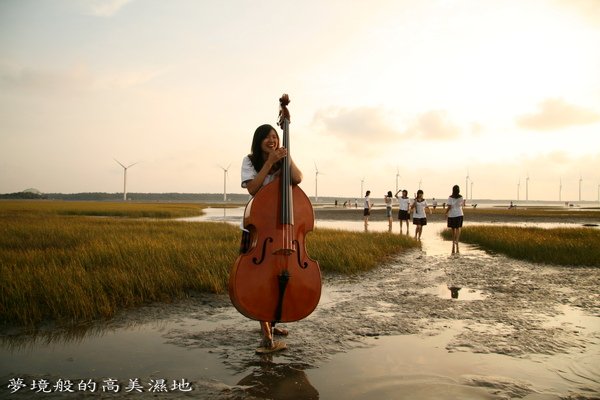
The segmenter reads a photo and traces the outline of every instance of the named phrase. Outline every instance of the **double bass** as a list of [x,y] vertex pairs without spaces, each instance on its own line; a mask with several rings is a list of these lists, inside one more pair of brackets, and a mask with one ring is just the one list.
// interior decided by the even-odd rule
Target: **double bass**
[[289,102],[288,94],[284,94],[280,99],[279,125],[283,131],[283,145],[288,152],[282,163],[278,176],[270,183],[262,187],[246,205],[243,220],[243,227],[249,231],[250,241],[247,251],[239,255],[231,269],[229,279],[229,293],[232,303],[239,312],[250,319],[275,323],[298,321],[310,315],[318,304],[321,293],[321,274],[318,262],[308,256],[305,245],[306,234],[314,229],[314,213],[311,202],[299,186],[292,184],[289,133],[290,115],[287,106]]

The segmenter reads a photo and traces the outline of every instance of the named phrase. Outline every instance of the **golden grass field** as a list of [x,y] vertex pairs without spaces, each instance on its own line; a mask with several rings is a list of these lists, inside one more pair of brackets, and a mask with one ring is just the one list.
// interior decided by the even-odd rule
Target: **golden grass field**
[[[589,266],[600,267],[600,230],[585,227],[577,228],[546,228],[484,225],[466,226],[461,231],[460,242],[475,244],[487,250],[504,254],[513,258],[525,260],[536,263],[542,263],[572,266]],[[442,236],[446,239],[451,239],[451,231],[449,229],[442,232]]]
[[[114,315],[118,310],[154,301],[171,301],[184,297],[192,291],[225,292],[230,268],[238,255],[240,228],[224,223],[174,221],[169,218],[201,214],[202,206],[197,204],[24,201],[1,201],[0,206],[0,321],[6,324],[33,325],[49,320],[71,323]],[[323,272],[355,273],[373,268],[404,249],[420,246],[417,242],[403,236],[384,233],[364,233],[319,229],[307,235],[307,249],[312,258],[319,260]]]

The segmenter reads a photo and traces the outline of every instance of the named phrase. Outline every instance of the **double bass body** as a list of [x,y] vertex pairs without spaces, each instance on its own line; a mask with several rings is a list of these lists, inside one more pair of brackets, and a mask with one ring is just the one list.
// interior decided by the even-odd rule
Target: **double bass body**
[[244,216],[244,226],[250,233],[250,248],[238,257],[231,270],[229,282],[229,292],[231,300],[238,311],[249,318],[261,321],[284,322],[298,321],[310,315],[318,304],[321,292],[321,275],[318,262],[308,256],[305,246],[305,235],[314,228],[314,213],[310,201],[304,192],[295,184],[290,187],[291,195],[293,199],[292,224],[282,223],[280,216],[285,205],[285,191],[281,190],[283,178],[279,177],[272,182],[260,189],[254,198],[247,204]]

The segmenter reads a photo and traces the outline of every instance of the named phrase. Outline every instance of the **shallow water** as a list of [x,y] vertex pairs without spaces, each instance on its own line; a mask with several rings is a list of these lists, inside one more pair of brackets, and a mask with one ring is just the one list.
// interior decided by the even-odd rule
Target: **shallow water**
[[[259,339],[258,324],[241,316],[230,304],[227,295],[201,295],[173,304],[155,304],[119,314],[114,320],[66,331],[49,329],[30,336],[7,331],[0,338],[0,398],[36,398],[121,397],[130,380],[139,379],[144,391],[131,393],[131,398],[152,396],[150,383],[166,378],[170,390],[173,380],[193,383],[193,391],[185,392],[186,385],[169,392],[167,398],[188,397],[223,399],[254,398],[334,399],[452,398],[597,398],[600,394],[600,371],[597,366],[600,355],[600,300],[597,288],[600,281],[599,269],[551,267],[516,261],[463,245],[460,256],[450,256],[450,244],[437,235],[444,225],[432,223],[423,228],[422,250],[410,251],[374,271],[358,276],[325,276],[319,308],[303,321],[286,325],[289,330],[288,350],[271,356],[255,356],[254,351]],[[241,209],[210,210],[204,220],[224,220],[238,225],[241,220]],[[316,226],[363,230],[362,221],[318,221]],[[100,393],[108,378],[114,378],[122,385],[120,394]],[[97,381],[97,392],[76,391],[79,381]],[[33,379],[39,385],[41,378],[51,383],[49,394],[30,389]],[[11,396],[8,383],[20,377],[27,386]],[[59,379],[73,381],[75,393],[60,392]],[[371,221],[369,230],[387,231],[387,222]]]

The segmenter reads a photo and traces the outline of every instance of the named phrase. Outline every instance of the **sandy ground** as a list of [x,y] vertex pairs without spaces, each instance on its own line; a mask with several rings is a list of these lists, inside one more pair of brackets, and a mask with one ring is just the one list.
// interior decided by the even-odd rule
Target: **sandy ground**
[[[290,348],[271,356],[258,356],[253,353],[259,339],[258,324],[241,316],[231,305],[227,296],[199,294],[173,305],[157,304],[123,313],[108,323],[84,328],[81,333],[55,332],[53,339],[43,335],[36,340],[22,336],[3,337],[2,357],[8,364],[0,369],[1,398],[142,398],[279,399],[393,399],[464,398],[487,399],[598,399],[600,394],[600,269],[545,266],[518,261],[463,245],[461,256],[452,256],[437,234],[441,224],[426,226],[423,249],[402,254],[377,270],[357,276],[325,275],[321,301],[315,312],[305,320],[285,325],[291,334],[284,339]],[[123,394],[103,393],[51,393],[35,396],[22,391],[10,396],[5,386],[11,378],[95,378],[106,377],[112,373],[124,378],[168,375],[187,378],[195,384],[192,392]],[[316,210],[317,219],[353,221],[355,210],[328,210]],[[111,353],[116,361],[102,361],[101,353]],[[96,355],[86,363],[84,353],[97,351]],[[50,358],[45,365],[34,364],[42,357]]]

